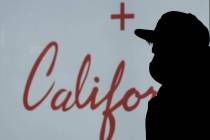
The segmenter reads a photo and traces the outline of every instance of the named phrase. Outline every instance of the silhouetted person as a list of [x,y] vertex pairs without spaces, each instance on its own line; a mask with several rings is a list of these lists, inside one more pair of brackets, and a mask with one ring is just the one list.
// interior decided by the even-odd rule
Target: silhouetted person
[[164,14],[158,22],[154,31],[149,30],[139,29],[135,30],[135,34],[139,37],[153,44],[152,51],[154,53],[154,57],[150,65],[150,72],[153,78],[162,85],[159,90],[157,96],[151,99],[148,104],[148,110],[146,118],[146,136],[147,140],[189,140],[193,139],[200,140],[209,140],[210,135],[209,122],[210,100],[209,96],[210,92],[210,51],[208,46],[209,44],[209,34],[208,30],[194,15],[180,12],[173,11]]

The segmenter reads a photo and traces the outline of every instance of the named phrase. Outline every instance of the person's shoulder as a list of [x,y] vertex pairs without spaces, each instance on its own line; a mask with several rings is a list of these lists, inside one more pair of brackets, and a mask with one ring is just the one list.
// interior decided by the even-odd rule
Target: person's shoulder
[[148,101],[149,106],[154,106],[155,104],[155,107],[158,103],[159,105],[159,97],[157,96],[153,97],[152,97],[149,102]]

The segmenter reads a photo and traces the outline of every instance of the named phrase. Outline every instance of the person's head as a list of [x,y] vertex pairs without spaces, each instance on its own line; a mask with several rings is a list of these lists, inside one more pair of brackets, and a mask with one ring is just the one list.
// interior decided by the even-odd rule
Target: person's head
[[193,66],[195,66],[199,61],[203,57],[205,53],[208,49],[209,41],[209,34],[208,29],[204,26],[202,22],[197,19],[194,15],[180,12],[172,11],[164,14],[158,22],[155,30],[149,30],[139,29],[135,30],[135,34],[139,37],[144,39],[149,42],[153,44],[152,51],[154,53],[154,57],[150,65],[150,72],[153,78],[157,81],[162,84],[173,82],[173,81],[178,79],[185,78],[183,76],[188,74],[190,69],[191,71]]

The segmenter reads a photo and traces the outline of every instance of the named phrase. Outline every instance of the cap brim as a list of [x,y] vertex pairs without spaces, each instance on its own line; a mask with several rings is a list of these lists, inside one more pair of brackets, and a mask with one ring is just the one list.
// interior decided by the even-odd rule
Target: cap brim
[[152,30],[138,29],[135,30],[135,35],[151,43],[153,43],[155,38],[154,31]]

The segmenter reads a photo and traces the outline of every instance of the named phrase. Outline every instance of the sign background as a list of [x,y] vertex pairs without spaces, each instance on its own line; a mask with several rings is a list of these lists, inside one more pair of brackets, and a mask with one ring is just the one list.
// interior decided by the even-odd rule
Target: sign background
[[[167,0],[108,0],[104,1],[100,0],[36,0],[32,1],[28,0],[21,0],[17,1],[7,0],[0,0],[0,85],[1,89],[0,98],[0,139],[5,140],[61,140],[95,140],[99,139],[99,133],[103,117],[102,112],[105,105],[94,111],[91,110],[87,107],[81,110],[75,108],[65,113],[58,111],[52,111],[49,105],[53,94],[51,94],[45,102],[34,111],[30,112],[26,111],[22,104],[23,91],[27,77],[34,62],[41,50],[51,41],[56,41],[59,45],[58,57],[54,71],[53,76],[48,79],[44,78],[43,72],[50,59],[51,55],[42,63],[38,77],[33,85],[33,91],[30,102],[34,102],[49,86],[52,80],[56,80],[56,89],[64,87],[74,91],[77,74],[82,61],[86,54],[90,53],[92,57],[92,63],[90,73],[83,91],[82,99],[88,96],[92,87],[94,86],[93,77],[100,76],[99,90],[100,88],[98,100],[105,95],[109,87],[114,73],[117,66],[121,60],[125,60],[126,64],[125,72],[121,83],[114,98],[115,102],[120,99],[128,88],[134,87],[143,92],[153,85],[157,89],[161,86],[150,77],[148,66],[153,56],[151,52],[151,48],[145,41],[138,38],[133,33],[136,28],[154,29],[158,20],[163,13],[174,10],[194,13],[207,27],[209,24],[209,0],[187,0],[183,1]],[[140,106],[135,110],[131,112],[126,112],[122,109],[118,109],[114,114],[116,119],[116,128],[113,140],[145,140],[145,118],[148,98],[140,103]],[[120,31],[118,20],[111,20],[110,15],[114,13],[119,13],[119,8],[120,2],[125,2],[125,10],[126,12],[135,14],[135,19],[126,20],[125,31]]]

